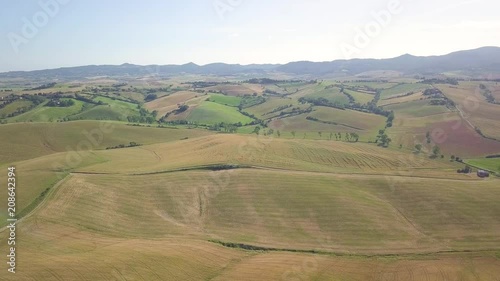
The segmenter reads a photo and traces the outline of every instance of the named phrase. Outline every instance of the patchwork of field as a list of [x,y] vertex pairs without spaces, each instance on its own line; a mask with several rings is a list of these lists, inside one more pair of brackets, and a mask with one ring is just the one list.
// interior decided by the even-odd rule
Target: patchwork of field
[[485,98],[481,93],[479,86],[480,83],[463,83],[458,86],[440,85],[438,87],[445,95],[456,103],[465,119],[469,121],[473,126],[479,128],[484,135],[500,140],[500,122],[498,122],[498,116],[500,116],[500,105],[488,103]]
[[[78,93],[84,96],[54,98],[75,100],[70,107],[45,107],[52,98],[45,96],[42,103],[27,112],[11,117],[6,116],[35,103],[6,95],[11,103],[0,109],[0,169],[16,166],[16,198],[18,257],[17,279],[26,280],[399,280],[500,280],[500,219],[499,158],[482,158],[500,153],[500,139],[499,105],[488,103],[478,84],[484,83],[495,97],[499,88],[494,82],[461,82],[457,85],[426,85],[416,79],[398,78],[374,82],[352,77],[350,81],[261,80],[262,84],[253,84],[243,75],[237,78],[193,76],[159,79],[146,77],[130,83],[101,77],[85,83],[75,82],[55,85],[53,89]],[[435,86],[457,105],[432,105],[421,92]],[[0,209],[0,240],[5,241],[10,232],[6,229],[7,209]],[[216,129],[219,123],[242,125],[234,135]],[[385,134],[393,140],[387,148],[376,145],[377,134]],[[481,179],[474,173],[480,168],[493,172],[489,178]],[[129,122],[65,121],[77,119],[109,119]],[[474,166],[473,174],[456,173],[466,165]],[[160,118],[171,112],[166,120],[188,125],[161,124]],[[359,134],[359,141],[347,141],[346,132]],[[441,147],[437,159],[429,157],[434,146]],[[15,94],[32,94],[36,92],[15,87]],[[8,253],[7,243],[0,243],[0,252]],[[7,192],[0,192],[0,202],[7,202]],[[463,159],[463,163],[449,160],[452,155]],[[422,152],[415,152],[415,144],[423,144]],[[387,116],[392,111],[395,117],[389,125]],[[319,102],[298,101],[302,96]],[[380,108],[368,104],[376,99]],[[0,273],[0,280],[11,280],[5,275]]]

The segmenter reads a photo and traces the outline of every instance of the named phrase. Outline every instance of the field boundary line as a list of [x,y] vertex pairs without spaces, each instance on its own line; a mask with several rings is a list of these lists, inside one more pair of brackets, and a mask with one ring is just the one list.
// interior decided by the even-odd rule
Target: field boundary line
[[312,249],[303,249],[281,248],[259,246],[241,243],[226,242],[218,240],[213,240],[211,239],[207,241],[224,247],[252,252],[285,252],[300,253],[322,255],[346,257],[363,257],[367,258],[382,257],[404,257],[427,256],[447,254],[472,253],[477,253],[496,252],[500,250],[500,248],[494,249],[470,250],[447,250],[423,252],[405,253],[391,253],[369,254],[342,252],[327,251]]
[[[43,200],[34,208],[29,213],[22,217],[17,220],[16,224],[23,221],[25,218],[29,218],[30,217],[43,206],[46,204],[47,200],[51,198],[56,191],[57,191],[59,186],[61,185],[71,177],[71,173],[67,175],[53,186],[49,189],[49,191]],[[7,228],[7,225],[1,228],[0,229],[0,233],[4,232]]]

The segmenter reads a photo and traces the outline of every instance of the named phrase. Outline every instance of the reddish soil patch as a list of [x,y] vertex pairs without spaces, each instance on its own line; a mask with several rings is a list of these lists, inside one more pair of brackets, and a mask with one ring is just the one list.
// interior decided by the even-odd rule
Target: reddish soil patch
[[448,121],[433,124],[430,131],[432,140],[435,143],[440,147],[443,153],[448,154],[453,154],[462,157],[477,157],[499,153],[500,151],[500,142],[484,138],[481,136],[465,122],[460,120]]

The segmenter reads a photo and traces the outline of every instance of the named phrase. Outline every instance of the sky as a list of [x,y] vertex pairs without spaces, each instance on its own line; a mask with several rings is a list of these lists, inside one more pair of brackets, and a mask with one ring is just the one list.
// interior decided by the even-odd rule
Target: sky
[[338,59],[365,58],[385,58],[394,57],[408,53],[414,55],[441,55],[460,50],[472,49],[484,46],[500,46],[500,3],[496,0],[369,0],[347,1],[322,0],[146,0],[26,0],[22,1],[3,1],[0,13],[0,72],[88,65],[133,63],[142,65],[157,64],[181,64],[192,62],[202,65],[217,62],[246,64],[259,63],[285,63],[293,61],[330,61]]

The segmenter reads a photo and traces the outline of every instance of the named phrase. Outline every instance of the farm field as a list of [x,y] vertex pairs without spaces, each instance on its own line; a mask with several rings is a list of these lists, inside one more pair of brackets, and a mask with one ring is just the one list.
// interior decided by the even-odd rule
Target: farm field
[[488,103],[485,98],[481,93],[479,86],[480,83],[465,84],[465,83],[458,86],[440,85],[437,87],[445,93],[447,97],[453,100],[459,107],[468,121],[472,123],[472,125],[480,129],[485,135],[493,138],[500,139],[500,123],[497,118],[500,114],[500,105]]
[[500,158],[483,158],[479,159],[467,159],[465,162],[468,164],[484,169],[495,172],[500,173]]
[[160,116],[164,116],[167,113],[177,108],[178,104],[182,104],[187,102],[195,98],[201,94],[195,92],[181,91],[155,100],[144,104],[147,109],[152,111],[154,110],[158,111]]
[[[497,105],[488,103],[482,94],[476,95],[474,91],[482,82],[495,94],[495,82],[462,81],[458,84],[423,84],[421,79],[395,76],[378,82],[359,78],[304,80],[251,79],[245,74],[227,77],[192,75],[159,78],[147,77],[138,79],[98,77],[58,84],[39,92],[28,89],[40,86],[35,83],[17,87],[12,95],[4,95],[6,106],[0,109],[0,169],[16,166],[18,233],[18,279],[23,280],[417,280],[495,280],[500,274],[500,199],[498,158],[483,158],[500,153],[500,142],[490,139],[497,135]],[[0,240],[8,239],[7,209],[0,209]],[[1,117],[31,104],[33,93],[43,101],[31,110],[8,118]],[[68,107],[46,107],[46,103],[74,99],[75,104]],[[444,97],[430,97],[422,92],[433,87],[442,90]],[[479,168],[492,171],[490,178],[481,179],[475,174]],[[475,109],[462,102],[470,98],[478,99]],[[474,166],[471,173],[457,173],[467,165]],[[454,103],[431,105],[431,101],[448,100]],[[8,252],[7,243],[0,243],[0,251]],[[7,202],[8,193],[2,192],[0,201]],[[439,147],[438,155],[431,157],[434,147]],[[391,138],[384,147],[382,138]],[[0,273],[0,280],[10,280]]]
[[74,101],[74,106],[66,107],[52,107],[44,106],[44,104],[39,105],[34,109],[18,116],[10,118],[11,121],[16,122],[51,122],[59,120],[64,118],[68,116],[75,115],[82,111],[82,108],[85,103],[80,101]]
[[214,124],[223,122],[232,123],[239,123],[246,124],[251,123],[253,119],[242,114],[238,112],[236,108],[223,105],[213,102],[209,102],[205,101],[191,111],[187,116],[186,120],[193,122],[197,122],[203,124]]
[[[295,277],[322,280],[342,279],[365,280],[376,277],[403,280],[445,280],[456,277],[468,279],[478,276],[487,280],[500,272],[499,246],[500,210],[497,203],[500,198],[497,179],[482,180],[455,172],[458,165],[445,161],[433,160],[396,149],[383,149],[370,144],[317,140],[287,139],[224,134],[209,136],[202,136],[132,148],[86,151],[77,165],[70,165],[55,174],[52,170],[52,163],[67,165],[65,153],[56,153],[20,162],[16,165],[20,180],[23,174],[34,183],[24,182],[19,204],[24,207],[46,187],[53,186],[19,224],[18,234],[23,240],[18,253],[30,267],[18,266],[21,278],[47,278],[78,279],[89,276],[97,278],[146,278],[152,280],[178,279],[191,280],[270,280]],[[277,250],[249,250],[227,247],[223,243],[234,243]],[[240,165],[230,170],[211,171],[209,167],[223,164]],[[158,130],[174,134],[177,130],[123,126],[150,132]],[[42,188],[34,182],[47,179]],[[56,125],[79,124],[88,122],[70,122]],[[4,237],[8,233],[3,229],[0,236]],[[38,171],[34,167],[48,167]],[[1,245],[0,249],[6,251],[6,245]]]
[[[80,142],[84,142],[88,141],[92,143],[91,149],[96,150],[104,149],[110,146],[115,146],[121,144],[127,144],[132,141],[141,144],[145,144],[162,143],[188,137],[197,137],[210,134],[208,131],[191,129],[190,130],[182,129],[151,128],[132,126],[117,122],[105,121],[74,121],[76,122],[53,123],[20,123],[8,124],[0,126],[0,164],[5,164],[35,158],[46,155],[74,150]],[[82,149],[88,150],[88,147],[82,145]]]
[[416,83],[414,84],[399,84],[390,88],[383,89],[381,92],[381,97],[382,99],[389,98],[395,96],[401,95],[402,94],[406,94],[410,92],[417,92],[422,91],[428,88],[430,88],[430,85]]

